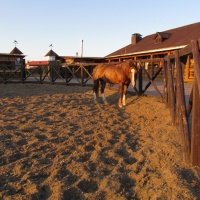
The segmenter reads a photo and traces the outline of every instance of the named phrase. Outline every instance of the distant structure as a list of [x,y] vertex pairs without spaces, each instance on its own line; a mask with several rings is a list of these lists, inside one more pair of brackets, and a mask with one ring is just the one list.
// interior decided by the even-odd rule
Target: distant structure
[[44,56],[49,58],[47,59],[50,61],[54,61],[60,58],[59,57],[52,49]]
[[[104,58],[109,62],[121,61],[125,59],[130,59],[137,60],[146,59],[163,58],[167,55],[172,54],[175,50],[179,50],[185,47],[190,44],[191,40],[195,40],[200,39],[200,22],[191,24],[173,29],[155,33],[142,38],[142,35],[138,33],[132,34],[131,43],[111,53]],[[185,64],[185,81],[193,81],[194,64],[193,60],[192,55],[188,55]],[[154,66],[161,66],[161,62],[158,61],[153,63]],[[152,63],[145,62],[145,66],[147,69],[149,64],[152,65]]]
[[83,57],[83,41],[82,39],[81,48],[81,57]]

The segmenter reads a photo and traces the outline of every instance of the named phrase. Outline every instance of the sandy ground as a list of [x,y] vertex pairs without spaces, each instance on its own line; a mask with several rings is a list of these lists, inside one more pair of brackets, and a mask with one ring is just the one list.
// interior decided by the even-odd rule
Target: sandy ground
[[93,95],[90,87],[29,84],[0,84],[0,91],[0,199],[20,199],[33,200],[37,199],[66,200],[94,200],[157,199],[161,200],[166,199],[174,200],[179,199],[200,199],[200,182],[195,168],[185,164],[182,157],[180,137],[175,127],[171,126],[171,120],[169,112],[158,97],[139,97],[131,94],[127,94],[127,106],[121,109],[117,107],[118,91],[106,89],[105,93],[110,104],[105,105],[100,102],[97,106],[93,104]]

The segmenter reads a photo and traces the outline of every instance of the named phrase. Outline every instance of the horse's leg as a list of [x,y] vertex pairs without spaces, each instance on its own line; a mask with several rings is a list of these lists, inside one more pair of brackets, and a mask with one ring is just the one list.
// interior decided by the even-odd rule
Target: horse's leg
[[97,100],[97,96],[99,85],[99,80],[95,80],[94,82],[93,89],[94,99],[94,103],[97,104],[98,103]]
[[119,106],[120,108],[123,107],[122,104],[123,90],[123,86],[124,88],[123,83],[120,83],[119,86]]
[[127,85],[126,83],[124,86],[123,97],[122,102],[123,106],[126,106],[126,95],[129,84]]
[[104,91],[106,86],[106,82],[103,80],[101,80],[101,91],[102,99],[104,103],[107,103],[104,93]]

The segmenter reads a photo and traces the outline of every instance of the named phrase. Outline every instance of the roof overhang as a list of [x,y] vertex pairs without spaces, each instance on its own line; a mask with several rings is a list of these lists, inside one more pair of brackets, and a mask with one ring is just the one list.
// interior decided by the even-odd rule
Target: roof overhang
[[162,52],[166,51],[170,51],[174,50],[181,49],[187,46],[188,45],[183,45],[179,46],[169,47],[165,48],[155,49],[143,51],[135,52],[134,53],[122,54],[111,56],[107,56],[104,58],[112,58],[126,56],[138,55],[152,53]]
[[16,54],[4,53],[0,53],[0,57],[6,56],[9,57],[25,57],[27,55],[20,54]]

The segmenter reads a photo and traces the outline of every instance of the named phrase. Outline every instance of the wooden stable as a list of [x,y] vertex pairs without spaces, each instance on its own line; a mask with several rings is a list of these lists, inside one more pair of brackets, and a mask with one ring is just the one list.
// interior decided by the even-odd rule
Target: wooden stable
[[[152,52],[151,54],[144,54],[132,55],[122,56],[118,58],[112,59],[107,59],[108,62],[117,62],[129,59],[135,60],[137,62],[141,62],[142,66],[153,76],[154,76],[158,68],[161,68],[163,64],[162,62],[162,58],[166,57],[164,56],[175,54],[173,53],[177,50],[170,51],[165,51],[161,53]],[[190,54],[185,56],[183,62],[182,60],[183,68],[184,82],[193,82],[194,78],[194,62],[192,54]],[[175,78],[176,76],[176,66],[174,66],[173,69],[173,74]]]
[[[197,23],[191,24],[173,29],[165,31],[159,32],[143,37],[137,33],[133,34],[131,38],[131,43],[124,47],[110,54],[105,57],[108,62],[113,62],[125,60],[125,59],[142,60],[148,59],[148,61],[144,61],[144,63],[142,63],[146,70],[154,72],[154,68],[158,68],[162,66],[162,61],[155,61],[155,59],[165,58],[165,56],[174,54],[175,50],[180,50],[184,48],[189,44],[191,40],[196,40],[200,38],[200,22]],[[194,79],[194,66],[193,53],[185,56],[181,59],[183,70],[184,78],[184,82],[192,82]],[[176,77],[176,67],[174,64],[173,69],[173,73]]]
[[15,47],[10,53],[0,53],[0,83],[1,81],[5,82],[6,80],[13,79],[18,80],[22,80],[24,75],[24,71],[25,59],[24,60],[25,55],[23,55],[21,51]]

